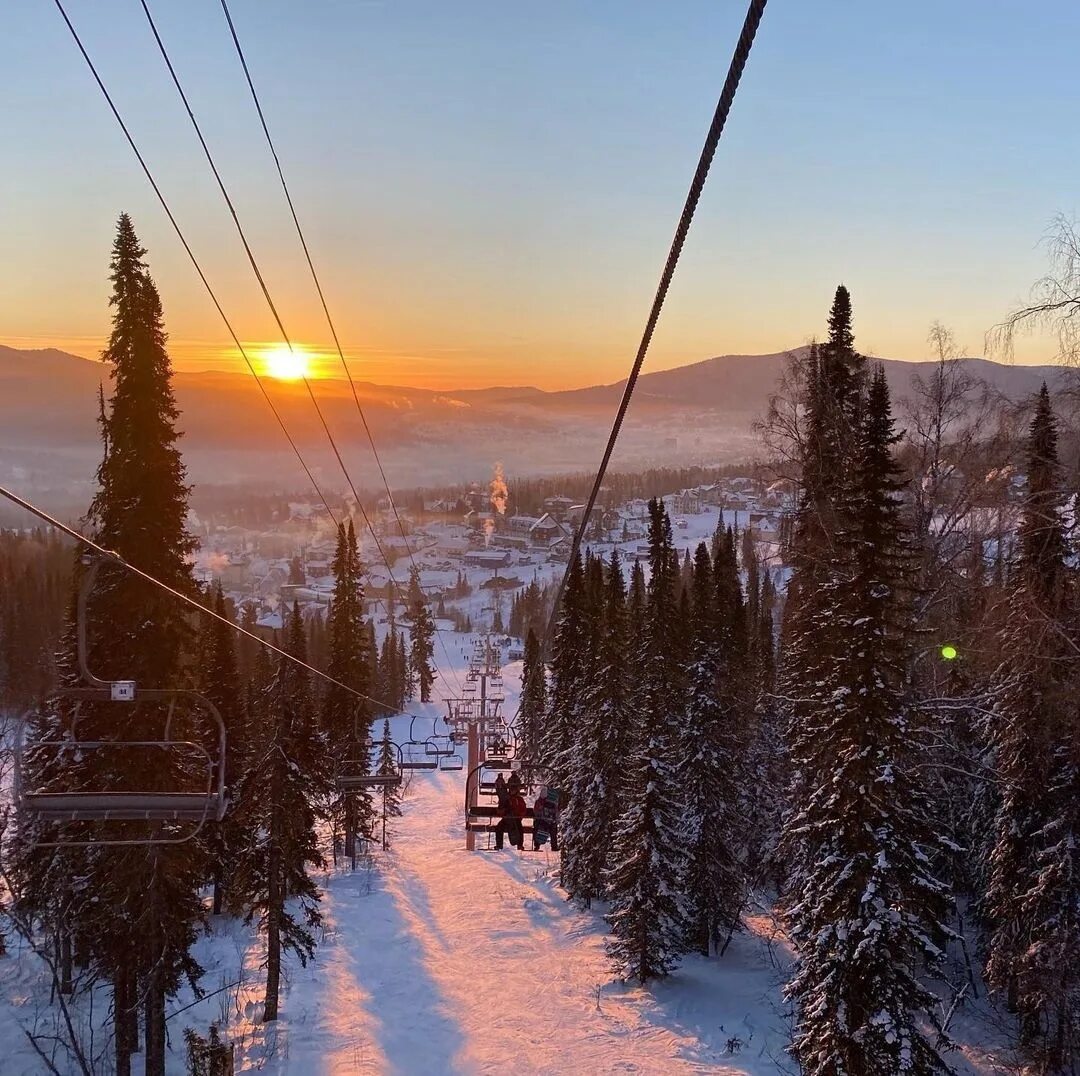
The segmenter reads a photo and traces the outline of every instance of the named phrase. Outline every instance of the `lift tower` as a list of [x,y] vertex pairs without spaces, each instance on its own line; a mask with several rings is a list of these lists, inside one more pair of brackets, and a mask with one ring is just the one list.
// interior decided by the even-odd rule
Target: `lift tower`
[[[508,731],[500,711],[505,700],[502,673],[501,652],[489,632],[476,637],[462,696],[447,700],[448,720],[455,742],[467,742],[467,773],[471,782],[467,788],[467,807],[476,807],[479,781],[471,778],[488,758],[508,757]],[[466,849],[472,851],[475,846],[475,833],[467,828]]]

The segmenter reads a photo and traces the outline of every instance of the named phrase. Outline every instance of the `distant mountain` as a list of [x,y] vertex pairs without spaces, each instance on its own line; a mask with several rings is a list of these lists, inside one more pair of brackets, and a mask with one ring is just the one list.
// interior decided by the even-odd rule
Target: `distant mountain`
[[[678,368],[642,374],[635,389],[633,407],[689,408],[738,414],[761,414],[774,391],[791,352],[762,355],[729,355],[716,357]],[[1060,366],[1019,366],[1002,364],[979,358],[960,359],[967,371],[1007,398],[1017,400],[1038,390],[1043,379],[1052,384],[1063,374]],[[624,390],[625,379],[613,384],[548,393],[522,398],[522,402],[543,406],[587,409],[616,407]],[[929,377],[937,362],[914,362],[875,358],[884,365],[894,398],[901,399],[912,396],[914,379],[918,376]]]
[[[370,427],[398,485],[433,484],[486,475],[497,458],[514,474],[579,470],[593,467],[625,383],[551,392],[529,387],[496,387],[448,392],[359,382],[355,385]],[[788,354],[719,356],[679,368],[642,374],[620,444],[617,464],[625,466],[746,458],[757,451],[749,424],[763,413],[782,371]],[[100,363],[53,349],[23,350],[0,346],[0,471],[65,482],[74,490],[89,482],[100,450],[96,425],[98,384],[104,382],[108,394],[108,370]],[[302,485],[302,474],[253,379],[247,373],[176,373],[174,382],[184,435],[183,449],[193,480],[206,482],[258,481],[284,487]],[[302,383],[263,380],[279,413],[321,480],[339,493],[344,481],[327,448],[322,428]],[[356,483],[371,488],[377,485],[367,441],[346,380],[326,379],[313,383],[327,423],[339,439]],[[1019,399],[1061,376],[1061,367],[1010,366],[975,358],[962,360],[969,370],[1007,398]],[[883,360],[896,399],[910,395],[914,376],[928,373],[935,364]]]

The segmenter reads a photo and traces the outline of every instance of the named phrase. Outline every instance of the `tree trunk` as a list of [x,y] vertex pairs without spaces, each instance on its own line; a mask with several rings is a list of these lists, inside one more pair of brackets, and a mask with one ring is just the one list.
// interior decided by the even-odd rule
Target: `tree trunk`
[[223,867],[220,861],[216,861],[213,868],[213,879],[212,914],[218,916],[222,914],[224,891]]
[[62,928],[60,943],[60,992],[64,995],[71,995],[73,991],[73,954],[70,929],[65,924]]
[[166,1051],[165,1030],[165,996],[163,980],[163,971],[159,964],[151,973],[147,988],[145,1002],[146,1029],[145,1076],[165,1076],[165,1055]]
[[74,965],[83,970],[89,966],[89,953],[87,941],[82,937],[78,937],[75,942],[73,958],[74,957]]
[[277,1019],[280,978],[281,946],[280,941],[280,923],[284,897],[281,884],[280,811],[275,794],[268,845],[267,928],[267,976],[263,1020],[269,1022]]
[[125,966],[116,968],[113,981],[113,1012],[116,1076],[131,1076],[131,1056],[137,1043],[133,1044],[131,1040],[131,1010],[133,1006],[134,994],[131,969]]
[[134,972],[129,972],[127,980],[127,996],[125,1013],[127,1044],[132,1055],[140,1052],[139,1005],[138,1001],[137,980]]
[[350,795],[345,798],[345,838],[344,853],[346,858],[355,866],[356,850],[356,807],[354,797]]

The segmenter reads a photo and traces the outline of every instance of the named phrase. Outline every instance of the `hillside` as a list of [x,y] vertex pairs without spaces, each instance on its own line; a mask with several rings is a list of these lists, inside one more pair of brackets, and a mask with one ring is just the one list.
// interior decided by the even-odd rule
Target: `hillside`
[[[596,459],[625,382],[554,392],[515,386],[446,391],[357,382],[358,396],[397,485],[450,482],[475,474],[488,474],[496,458],[516,474],[582,470]],[[675,369],[646,373],[640,379],[616,459],[621,466],[738,460],[757,451],[750,424],[764,412],[787,358],[785,354],[720,356]],[[52,349],[29,351],[0,346],[0,474],[19,475],[37,487],[63,487],[73,492],[87,484],[98,456],[97,399],[98,383],[108,384],[107,371],[100,363]],[[192,480],[222,483],[259,481],[279,488],[296,485],[301,471],[251,377],[245,373],[177,372],[174,383],[185,439],[184,450]],[[303,384],[264,380],[283,419],[320,478],[332,489],[344,487]],[[359,484],[366,482],[372,459],[347,381],[327,378],[316,383],[318,398]],[[1013,400],[1034,392],[1044,378],[1053,381],[1062,373],[1059,367],[1008,366],[977,358],[962,361],[994,389]],[[910,395],[913,379],[934,364],[883,360],[897,399]]]

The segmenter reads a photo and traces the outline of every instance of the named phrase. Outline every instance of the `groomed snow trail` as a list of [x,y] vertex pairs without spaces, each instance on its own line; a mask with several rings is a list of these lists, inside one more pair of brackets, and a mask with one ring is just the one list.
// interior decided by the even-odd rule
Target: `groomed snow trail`
[[[596,914],[574,910],[548,876],[556,857],[545,851],[465,851],[462,821],[463,773],[414,773],[392,849],[373,870],[330,876],[322,902],[327,934],[308,969],[293,967],[283,1009],[289,1044],[279,1040],[270,1071],[316,1073],[483,1074],[510,1069],[517,1074],[606,1073],[776,1073],[775,1043],[763,995],[774,995],[774,969],[762,966],[757,949],[730,953],[721,964],[692,961],[676,980],[647,992],[612,983],[603,947],[603,927]],[[734,1055],[727,1042],[739,1039]]]

